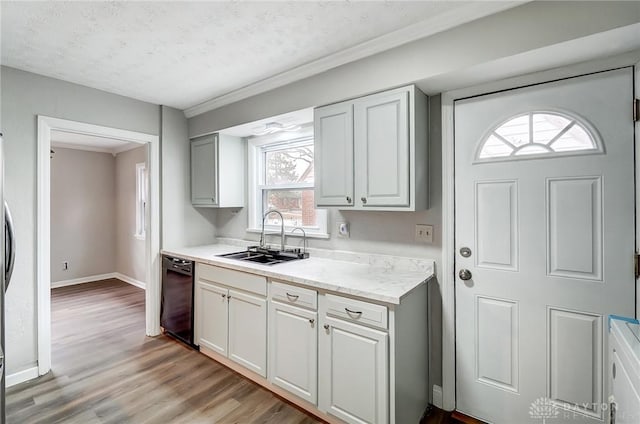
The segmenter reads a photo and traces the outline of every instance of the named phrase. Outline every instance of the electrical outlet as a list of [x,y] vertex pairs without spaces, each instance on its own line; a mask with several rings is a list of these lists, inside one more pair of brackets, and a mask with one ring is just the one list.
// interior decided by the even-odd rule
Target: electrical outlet
[[68,261],[63,261],[62,266],[62,270],[66,271],[67,269],[68,271]]
[[433,243],[433,225],[416,224],[415,229],[415,242],[427,243],[429,244]]
[[349,224],[345,222],[339,222],[338,221],[337,226],[338,235],[343,238],[349,238],[350,236]]

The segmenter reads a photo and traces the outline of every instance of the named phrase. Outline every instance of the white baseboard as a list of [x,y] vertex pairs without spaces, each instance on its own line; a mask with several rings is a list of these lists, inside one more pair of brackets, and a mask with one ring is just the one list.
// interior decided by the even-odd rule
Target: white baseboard
[[443,396],[442,387],[437,385],[433,385],[433,393],[432,404],[438,408],[443,409]]
[[54,282],[51,283],[51,288],[55,288],[68,286],[81,284],[114,278],[117,278],[115,273],[108,273],[106,274],[102,274],[84,277],[73,279]]
[[137,280],[126,275],[119,273],[115,272],[117,273],[114,273],[114,278],[116,278],[127,283],[142,289],[145,290],[146,286],[144,282]]
[[6,376],[6,387],[10,387],[19,384],[36,378],[39,376],[38,372],[38,368],[37,366],[15,373]]
[[55,282],[51,282],[51,288],[56,288],[87,283],[109,279],[115,278],[132,285],[144,289],[146,287],[145,283],[118,272],[102,274],[73,279]]

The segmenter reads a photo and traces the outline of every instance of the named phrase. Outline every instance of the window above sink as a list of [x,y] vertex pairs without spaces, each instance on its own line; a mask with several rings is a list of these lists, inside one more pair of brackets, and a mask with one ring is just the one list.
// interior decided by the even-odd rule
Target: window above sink
[[[296,131],[275,133],[265,136],[252,137],[248,139],[248,205],[249,213],[248,232],[260,232],[263,213],[270,209],[278,209],[284,216],[285,233],[290,234],[293,227],[303,227],[308,237],[328,238],[327,229],[327,210],[315,209],[314,192],[314,144],[312,123],[308,123]],[[280,231],[280,217],[274,214],[267,217],[265,228],[268,234]]]

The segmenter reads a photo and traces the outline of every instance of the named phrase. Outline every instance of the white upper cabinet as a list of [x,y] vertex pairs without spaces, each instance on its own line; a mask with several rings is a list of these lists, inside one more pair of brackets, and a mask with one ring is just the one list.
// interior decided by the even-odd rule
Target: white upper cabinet
[[214,134],[196,138],[191,141],[191,181],[192,205],[199,207],[244,207],[245,173],[245,148],[243,139],[222,134]]
[[353,206],[354,168],[353,156],[354,152],[353,139],[353,105],[349,103],[341,103],[316,109],[314,112],[315,166],[317,170],[325,170],[325,172],[319,172],[315,178],[315,197],[317,205],[328,206]]
[[427,130],[428,112],[427,97],[414,86],[408,86],[316,109],[314,117],[315,128],[316,174],[316,202],[318,206],[334,206],[364,210],[414,211],[428,209],[428,171]]

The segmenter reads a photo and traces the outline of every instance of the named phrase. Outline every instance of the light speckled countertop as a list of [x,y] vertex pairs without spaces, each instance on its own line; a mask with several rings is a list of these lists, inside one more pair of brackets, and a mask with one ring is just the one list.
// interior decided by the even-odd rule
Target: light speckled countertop
[[163,249],[161,253],[176,256],[198,262],[261,275],[278,280],[291,282],[313,288],[346,294],[384,303],[399,304],[402,298],[416,288],[427,282],[434,274],[434,260],[409,258],[380,255],[310,249],[311,258],[278,264],[271,266],[225,258],[217,255],[245,250],[241,243],[234,243],[228,239],[221,243],[203,246]]

